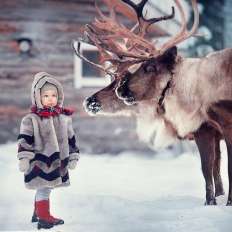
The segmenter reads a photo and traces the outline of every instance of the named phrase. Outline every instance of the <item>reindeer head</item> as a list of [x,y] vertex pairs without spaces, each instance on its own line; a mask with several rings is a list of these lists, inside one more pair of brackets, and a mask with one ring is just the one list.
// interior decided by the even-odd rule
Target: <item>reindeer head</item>
[[[143,0],[137,5],[130,0],[121,0],[134,10],[138,19],[138,23],[131,29],[129,29],[120,23],[117,22],[114,2],[107,0],[110,4],[110,16],[108,17],[102,14],[98,7],[95,6],[101,18],[96,20],[84,28],[85,41],[94,45],[98,48],[100,55],[100,65],[94,64],[82,56],[79,51],[80,45],[83,39],[79,39],[74,47],[77,55],[81,58],[106,72],[108,74],[114,77],[115,81],[111,85],[90,97],[85,102],[86,109],[96,113],[101,111],[105,105],[110,105],[109,100],[102,100],[107,98],[109,93],[113,99],[116,96],[110,92],[116,90],[118,97],[123,100],[119,103],[133,104],[137,101],[148,99],[159,95],[162,89],[168,82],[171,72],[175,65],[177,53],[175,45],[192,36],[196,31],[198,24],[198,15],[196,0],[191,0],[194,10],[195,20],[192,29],[188,32],[186,25],[186,21],[184,12],[178,0],[174,0],[182,18],[182,26],[180,32],[158,48],[151,42],[145,38],[146,33],[150,25],[157,22],[170,19],[174,17],[174,7],[172,7],[172,14],[158,18],[145,19],[143,15],[143,8],[148,0]],[[130,70],[136,65],[140,67],[133,72]],[[114,113],[118,107],[112,108],[109,110]],[[106,68],[107,63],[111,65]],[[117,102],[111,99],[113,102]]]
[[120,81],[116,89],[116,93],[118,97],[124,101],[128,105],[132,105],[140,101],[154,99],[155,96],[160,96],[163,90],[172,76],[172,73],[177,61],[177,47],[173,47],[168,49],[164,54],[156,58],[153,58],[142,63],[138,69],[132,73],[128,71],[128,72]]
[[194,11],[194,22],[191,30],[189,31],[187,30],[185,17],[184,12],[181,6],[177,0],[176,3],[181,14],[182,20],[182,27],[180,32],[175,36],[165,43],[159,48],[154,49],[153,51],[147,59],[143,58],[144,59],[140,66],[135,71],[126,73],[121,79],[117,88],[116,89],[116,93],[119,98],[123,100],[126,104],[131,105],[144,100],[155,99],[158,104],[161,100],[163,96],[164,92],[169,86],[171,82],[172,76],[176,69],[181,58],[177,53],[177,49],[175,45],[179,43],[193,35],[196,31],[199,21],[199,15],[197,7],[195,0],[192,0],[192,3]]

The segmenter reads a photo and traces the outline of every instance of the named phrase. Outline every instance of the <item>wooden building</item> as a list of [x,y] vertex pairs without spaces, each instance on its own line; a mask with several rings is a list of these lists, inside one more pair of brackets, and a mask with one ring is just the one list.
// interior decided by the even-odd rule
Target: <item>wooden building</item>
[[[30,89],[32,80],[35,73],[41,71],[45,71],[54,75],[61,81],[64,87],[66,97],[65,98],[66,105],[70,105],[76,108],[78,116],[73,120],[76,125],[76,129],[80,132],[80,143],[84,150],[90,152],[99,153],[109,151],[113,149],[116,152],[128,146],[140,148],[134,140],[136,136],[133,129],[134,121],[130,119],[124,119],[123,123],[119,124],[123,120],[116,118],[89,118],[82,107],[82,103],[85,97],[95,92],[99,87],[90,79],[90,86],[76,90],[74,87],[74,55],[71,45],[71,41],[81,35],[80,28],[87,23],[91,22],[96,15],[94,0],[5,0],[0,1],[0,111],[0,142],[5,142],[11,140],[15,141],[18,133],[20,118],[27,112],[30,105]],[[116,130],[119,137],[122,133],[127,134],[129,143],[124,141],[124,145],[120,144],[120,138],[116,147],[110,146],[115,139]],[[99,5],[104,12],[107,12],[106,1]],[[134,21],[135,17],[130,10],[121,13],[128,14]],[[104,131],[105,125],[113,129],[108,134]],[[103,143],[108,144],[103,147],[101,140],[104,136],[109,139]],[[161,35],[165,34],[164,30],[155,31]],[[102,135],[97,132],[102,130]],[[114,1],[117,3],[121,1]]]
[[[34,1],[24,0],[2,0],[0,4],[0,53],[0,70],[1,78],[8,77],[14,77],[31,76],[36,72],[42,70],[47,70],[55,75],[64,76],[73,74],[73,52],[71,46],[71,41],[80,35],[80,27],[93,20],[96,13],[93,0],[88,0],[84,1],[78,0],[38,0]],[[166,34],[161,29],[160,34]],[[107,9],[102,3],[103,10]]]
[[[110,152],[109,149],[113,149],[116,153],[124,149],[148,149],[145,145],[140,144],[136,139],[134,128],[134,121],[131,119],[124,119],[122,124],[122,119],[116,118],[91,118],[86,114],[82,108],[82,103],[85,97],[91,95],[100,87],[93,84],[86,87],[78,89],[75,88],[74,73],[74,54],[71,46],[71,42],[81,35],[81,27],[87,23],[91,22],[96,15],[94,0],[1,0],[0,3],[0,110],[0,142],[4,142],[10,139],[14,141],[18,132],[18,127],[21,117],[26,113],[30,103],[30,89],[32,80],[35,73],[41,71],[45,71],[56,76],[63,85],[66,97],[65,100],[66,105],[70,105],[77,109],[77,117],[74,119],[77,131],[80,131],[80,143],[83,144],[83,150],[92,153]],[[164,36],[174,33],[179,29],[179,24],[178,20],[174,20],[159,27],[155,27],[151,29],[151,35]],[[170,14],[170,9],[166,13],[159,8],[159,3],[155,4],[154,1],[149,4],[156,15]],[[122,7],[120,13],[128,16],[132,21],[135,20],[135,16],[129,8]],[[103,0],[99,5],[103,12],[107,11],[107,5],[110,0]],[[99,134],[99,131],[104,131],[105,126],[113,128],[110,132]],[[98,146],[103,138],[106,146]],[[120,138],[123,134],[128,140],[121,141]],[[117,0],[112,0],[114,4],[123,4]],[[94,148],[90,146],[96,141]],[[116,139],[117,146],[114,144]]]

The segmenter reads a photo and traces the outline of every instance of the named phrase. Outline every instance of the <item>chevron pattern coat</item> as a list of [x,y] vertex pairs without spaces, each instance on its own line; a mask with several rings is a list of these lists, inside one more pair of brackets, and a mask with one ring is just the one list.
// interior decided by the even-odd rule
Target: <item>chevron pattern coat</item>
[[[72,121],[71,117],[64,114],[60,114],[56,116],[52,116],[44,118],[34,113],[30,113],[22,119],[18,141],[19,146],[18,153],[18,159],[28,158],[30,161],[30,168],[24,175],[25,186],[30,189],[35,189],[47,187],[51,187],[66,186],[70,184],[69,179],[68,167],[68,162],[74,159],[79,159],[79,151],[76,142],[74,131],[72,127]],[[58,106],[62,108],[64,95],[62,87],[60,83],[47,73],[42,72],[35,75],[34,81],[32,85],[32,104],[39,108],[43,108],[40,98],[40,88],[47,82],[53,84],[58,88]]]

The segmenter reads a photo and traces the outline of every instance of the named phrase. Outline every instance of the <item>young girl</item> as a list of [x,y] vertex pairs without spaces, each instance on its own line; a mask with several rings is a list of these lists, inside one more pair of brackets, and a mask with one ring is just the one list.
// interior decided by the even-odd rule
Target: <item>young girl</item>
[[74,131],[72,127],[71,111],[62,107],[64,98],[63,89],[60,83],[50,75],[44,72],[36,73],[32,87],[31,93],[32,103],[31,113],[27,114],[22,120],[18,140],[19,146],[18,151],[19,167],[20,171],[24,172],[24,181],[27,188],[32,189],[36,189],[34,214],[32,218],[32,222],[38,222],[38,229],[43,228],[51,228],[55,225],[63,224],[64,220],[53,217],[50,213],[49,196],[53,188],[63,186],[68,186],[70,183],[68,169],[73,169],[76,167],[79,156],[79,150],[77,146]]

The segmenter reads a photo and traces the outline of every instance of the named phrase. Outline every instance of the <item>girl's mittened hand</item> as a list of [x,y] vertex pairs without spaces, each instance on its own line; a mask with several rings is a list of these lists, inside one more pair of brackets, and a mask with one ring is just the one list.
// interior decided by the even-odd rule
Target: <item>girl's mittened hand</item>
[[29,170],[30,165],[29,160],[28,158],[22,158],[24,159],[20,159],[19,162],[19,169],[20,171],[25,173],[25,172]]
[[77,165],[77,160],[76,159],[74,160],[69,161],[68,166],[69,169],[74,169]]

